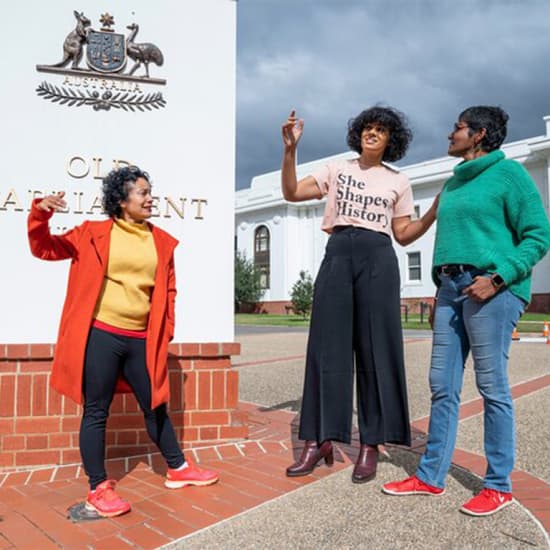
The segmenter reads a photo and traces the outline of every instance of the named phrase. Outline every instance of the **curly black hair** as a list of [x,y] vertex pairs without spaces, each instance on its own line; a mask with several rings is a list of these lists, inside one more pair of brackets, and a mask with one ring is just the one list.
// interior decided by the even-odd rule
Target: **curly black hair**
[[361,134],[365,127],[370,124],[377,123],[385,127],[389,132],[389,141],[384,153],[382,160],[389,161],[396,161],[402,158],[405,154],[412,139],[413,135],[409,127],[405,115],[399,111],[391,107],[384,107],[377,105],[368,109],[364,110],[354,118],[349,120],[348,125],[347,143],[350,148],[359,154],[362,154],[361,139]]
[[129,190],[138,178],[144,178],[151,185],[149,174],[136,166],[125,166],[120,168],[112,170],[103,180],[102,185],[102,205],[105,212],[109,217],[120,217],[122,213],[120,203],[127,200]]
[[458,120],[468,125],[470,138],[476,131],[486,128],[486,134],[480,143],[480,146],[483,151],[488,152],[498,149],[501,145],[506,137],[507,133],[507,123],[509,116],[503,109],[497,106],[473,106],[466,109],[459,115]]

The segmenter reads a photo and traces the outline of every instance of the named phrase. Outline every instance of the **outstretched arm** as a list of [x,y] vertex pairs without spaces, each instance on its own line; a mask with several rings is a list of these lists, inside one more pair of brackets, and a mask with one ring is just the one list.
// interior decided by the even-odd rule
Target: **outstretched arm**
[[419,219],[412,221],[409,215],[392,219],[392,229],[395,240],[403,246],[410,244],[420,237],[429,229],[436,219],[436,213],[439,200],[439,194],[438,194],[428,211]]
[[48,260],[61,260],[76,257],[76,244],[79,233],[79,228],[76,228],[62,235],[57,236],[51,235],[49,227],[49,219],[53,216],[54,212],[65,207],[64,192],[60,192],[55,195],[48,196],[43,199],[37,199],[33,201],[28,218],[28,236],[30,248],[33,255],[41,259]]
[[297,119],[294,110],[292,110],[286,122],[282,124],[283,156],[281,174],[281,182],[283,195],[286,200],[293,202],[297,202],[315,199],[320,199],[322,195],[321,191],[316,181],[312,176],[308,176],[298,181],[296,174],[296,155],[297,145],[302,135],[304,122],[303,119]]

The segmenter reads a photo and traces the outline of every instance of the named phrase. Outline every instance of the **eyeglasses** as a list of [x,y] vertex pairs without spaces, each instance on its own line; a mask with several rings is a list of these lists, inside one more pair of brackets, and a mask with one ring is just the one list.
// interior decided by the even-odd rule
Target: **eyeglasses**
[[456,123],[455,123],[453,127],[452,133],[454,134],[455,133],[462,129],[467,128],[469,128],[468,124],[462,123],[460,123],[464,125],[459,126],[459,123]]

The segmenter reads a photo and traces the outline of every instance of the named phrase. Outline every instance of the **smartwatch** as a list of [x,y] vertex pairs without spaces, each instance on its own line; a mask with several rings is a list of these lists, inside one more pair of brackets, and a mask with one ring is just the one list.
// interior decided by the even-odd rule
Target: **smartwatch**
[[503,278],[497,273],[493,273],[491,277],[491,282],[493,285],[497,290],[505,286],[505,282]]

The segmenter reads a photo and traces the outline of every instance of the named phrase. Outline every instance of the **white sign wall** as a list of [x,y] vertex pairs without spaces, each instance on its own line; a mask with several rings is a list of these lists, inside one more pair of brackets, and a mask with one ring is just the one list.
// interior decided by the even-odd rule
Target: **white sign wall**
[[[58,232],[89,219],[103,219],[97,200],[102,178],[118,161],[136,164],[150,173],[158,206],[152,222],[171,233],[181,242],[175,253],[178,290],[175,342],[233,341],[233,244],[236,2],[229,0],[160,0],[156,2],[118,0],[100,4],[91,0],[44,2],[36,0],[19,0],[4,9],[4,24],[1,35],[0,134],[1,145],[0,214],[2,313],[0,324],[0,343],[54,342],[66,287],[68,262],[45,262],[31,257],[27,241],[26,220],[32,197],[64,189],[68,202],[68,212],[55,214],[50,224]],[[151,61],[149,69],[151,79],[164,79],[167,84],[116,80],[107,74],[104,79],[37,71],[36,65],[52,65],[62,60],[64,39],[76,26],[75,10],[89,18],[93,31],[101,31],[100,17],[108,12],[114,19],[113,32],[129,37],[132,22],[140,25],[134,43],[154,43],[164,56],[162,67]],[[136,107],[160,92],[165,106]],[[104,108],[117,97],[125,106]],[[141,79],[146,73],[143,65],[132,75]],[[47,93],[40,97],[35,90],[42,82]],[[86,102],[63,100],[64,96],[86,98]],[[134,63],[131,59],[123,72],[126,76]],[[87,69],[85,54],[78,67]],[[105,103],[92,105],[94,99],[105,99]]]

